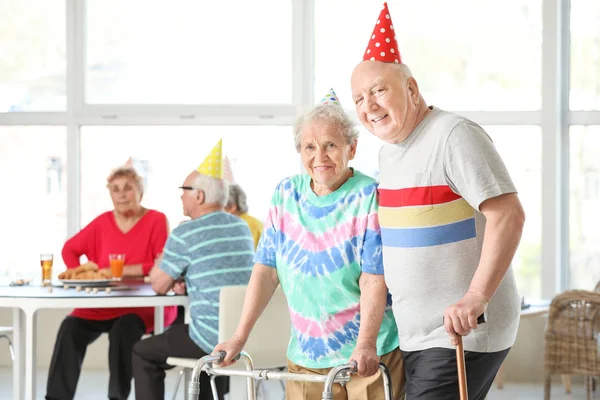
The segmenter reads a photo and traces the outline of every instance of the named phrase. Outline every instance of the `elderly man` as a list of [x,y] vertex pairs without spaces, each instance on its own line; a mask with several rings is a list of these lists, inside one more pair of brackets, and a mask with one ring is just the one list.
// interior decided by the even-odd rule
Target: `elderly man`
[[[380,358],[396,376],[393,387],[396,400],[403,396],[402,359],[398,347],[397,330],[389,304],[383,273],[380,230],[377,218],[377,182],[348,166],[356,152],[358,131],[331,90],[320,104],[300,118],[294,126],[295,144],[307,173],[286,178],[275,189],[261,239],[254,259],[255,263],[238,326],[232,339],[218,345],[215,350],[228,352],[222,365],[228,365],[245,344],[254,325],[280,283],[287,300],[292,323],[292,331],[287,354],[289,372],[301,374],[327,374],[331,368],[351,360],[357,361],[357,373],[345,387],[335,384],[333,390],[335,400],[356,399],[380,400],[385,397],[381,375],[378,370]],[[323,388],[322,383],[287,381],[286,398],[292,400],[309,400],[320,398]]]
[[[136,398],[145,400],[164,399],[164,386],[165,370],[171,368],[166,362],[167,357],[190,357],[199,359],[209,353],[218,342],[219,288],[226,285],[247,285],[252,270],[254,250],[252,237],[246,223],[237,217],[225,212],[223,208],[227,199],[227,185],[224,180],[194,171],[185,180],[181,188],[184,214],[192,219],[175,228],[169,236],[162,257],[150,274],[152,286],[160,295],[172,289],[181,294],[186,290],[190,298],[191,324],[174,325],[164,333],[137,343],[133,350],[133,363]],[[208,377],[204,375],[201,379],[202,399],[212,399]]]
[[239,217],[247,223],[253,236],[255,249],[257,247],[263,231],[263,223],[259,220],[248,214],[247,196],[243,189],[237,184],[229,184],[229,196],[225,210],[230,213]]
[[[524,223],[524,212],[506,168],[487,134],[480,126],[460,116],[427,106],[409,69],[401,60],[389,11],[385,3],[362,61],[354,70],[351,83],[356,110],[361,123],[373,134],[386,142],[380,152],[379,219],[381,223],[385,277],[393,299],[393,309],[399,331],[400,347],[403,353],[407,380],[407,399],[456,399],[458,391],[457,374],[453,348],[458,342],[458,335],[465,336],[468,387],[470,399],[484,399],[501,364],[515,340],[520,312],[519,296],[510,264],[519,243]],[[489,322],[478,327],[476,317],[485,312]]]

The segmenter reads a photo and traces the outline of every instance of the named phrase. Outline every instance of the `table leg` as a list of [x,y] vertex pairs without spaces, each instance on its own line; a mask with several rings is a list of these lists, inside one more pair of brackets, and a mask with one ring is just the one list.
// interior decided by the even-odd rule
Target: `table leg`
[[501,365],[496,376],[496,385],[498,389],[503,389],[504,383],[504,364],[501,364]]
[[36,310],[24,310],[25,314],[25,345],[26,349],[25,366],[25,400],[36,400],[36,353],[37,349],[36,344]]
[[189,306],[184,306],[185,312],[184,321],[186,324],[190,324],[191,323],[191,319],[190,308]]
[[25,348],[25,320],[23,311],[18,308],[13,308],[13,346],[15,354],[15,359],[13,363],[13,400],[21,400],[24,398],[25,376],[25,359],[26,355]]
[[162,306],[156,306],[154,312],[154,335],[156,335],[160,334],[164,332],[164,307]]

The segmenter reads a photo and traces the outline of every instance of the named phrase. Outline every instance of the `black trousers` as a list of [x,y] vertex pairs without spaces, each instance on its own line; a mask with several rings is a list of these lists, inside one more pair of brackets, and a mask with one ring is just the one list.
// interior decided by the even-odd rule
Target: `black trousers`
[[[406,400],[456,400],[459,396],[458,380],[455,349],[433,348],[428,350],[409,352],[402,351],[403,356],[407,383],[406,390]],[[502,363],[510,349],[492,353],[465,352],[467,383],[468,394],[470,400],[484,400]]]
[[143,320],[135,314],[128,314],[115,319],[96,321],[69,316],[63,320],[58,333],[50,366],[47,385],[46,400],[73,400],[83,361],[88,345],[95,341],[102,333],[109,333],[109,399],[126,400],[131,390],[132,369],[131,354],[134,344],[140,340],[146,330]]
[[[136,399],[141,400],[164,400],[165,385],[164,380],[166,375],[165,370],[174,368],[166,363],[167,357],[200,358],[208,354],[194,343],[190,337],[187,324],[174,324],[165,333],[138,342],[133,349],[133,368]],[[202,371],[200,378],[200,400],[213,400],[210,384],[210,378]],[[228,393],[229,377],[217,377],[216,382],[219,396],[219,400],[223,400],[224,393]]]

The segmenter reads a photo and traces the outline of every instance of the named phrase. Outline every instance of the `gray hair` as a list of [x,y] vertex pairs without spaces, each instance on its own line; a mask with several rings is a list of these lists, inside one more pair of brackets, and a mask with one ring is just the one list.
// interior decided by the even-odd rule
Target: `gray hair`
[[339,105],[328,104],[319,104],[296,120],[294,127],[294,138],[296,150],[300,153],[300,145],[302,132],[305,126],[310,123],[316,121],[322,121],[327,123],[336,125],[344,138],[348,144],[352,144],[359,136],[359,132],[355,124]]
[[229,187],[229,197],[227,203],[227,207],[230,207],[234,205],[237,207],[238,212],[243,213],[248,213],[247,197],[244,191],[239,185],[235,184],[231,184]]
[[215,203],[224,207],[226,205],[228,197],[228,183],[223,179],[214,178],[200,173],[198,173],[194,180],[193,186],[201,189],[204,193],[206,203]]
[[115,169],[111,171],[111,172],[107,178],[107,187],[109,187],[113,180],[119,178],[124,177],[133,180],[138,189],[141,195],[144,191],[143,179],[137,172],[133,167],[126,166],[122,166]]

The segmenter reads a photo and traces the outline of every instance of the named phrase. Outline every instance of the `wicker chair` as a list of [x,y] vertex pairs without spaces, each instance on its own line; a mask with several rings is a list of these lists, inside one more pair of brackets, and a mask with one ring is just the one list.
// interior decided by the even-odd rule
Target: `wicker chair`
[[598,339],[600,334],[600,293],[586,291],[575,290],[565,292],[555,297],[551,303],[548,322],[545,335],[545,358],[544,362],[545,378],[544,396],[545,400],[550,400],[551,374],[581,375],[585,376],[588,400],[592,400],[592,378],[600,375],[600,355]]

